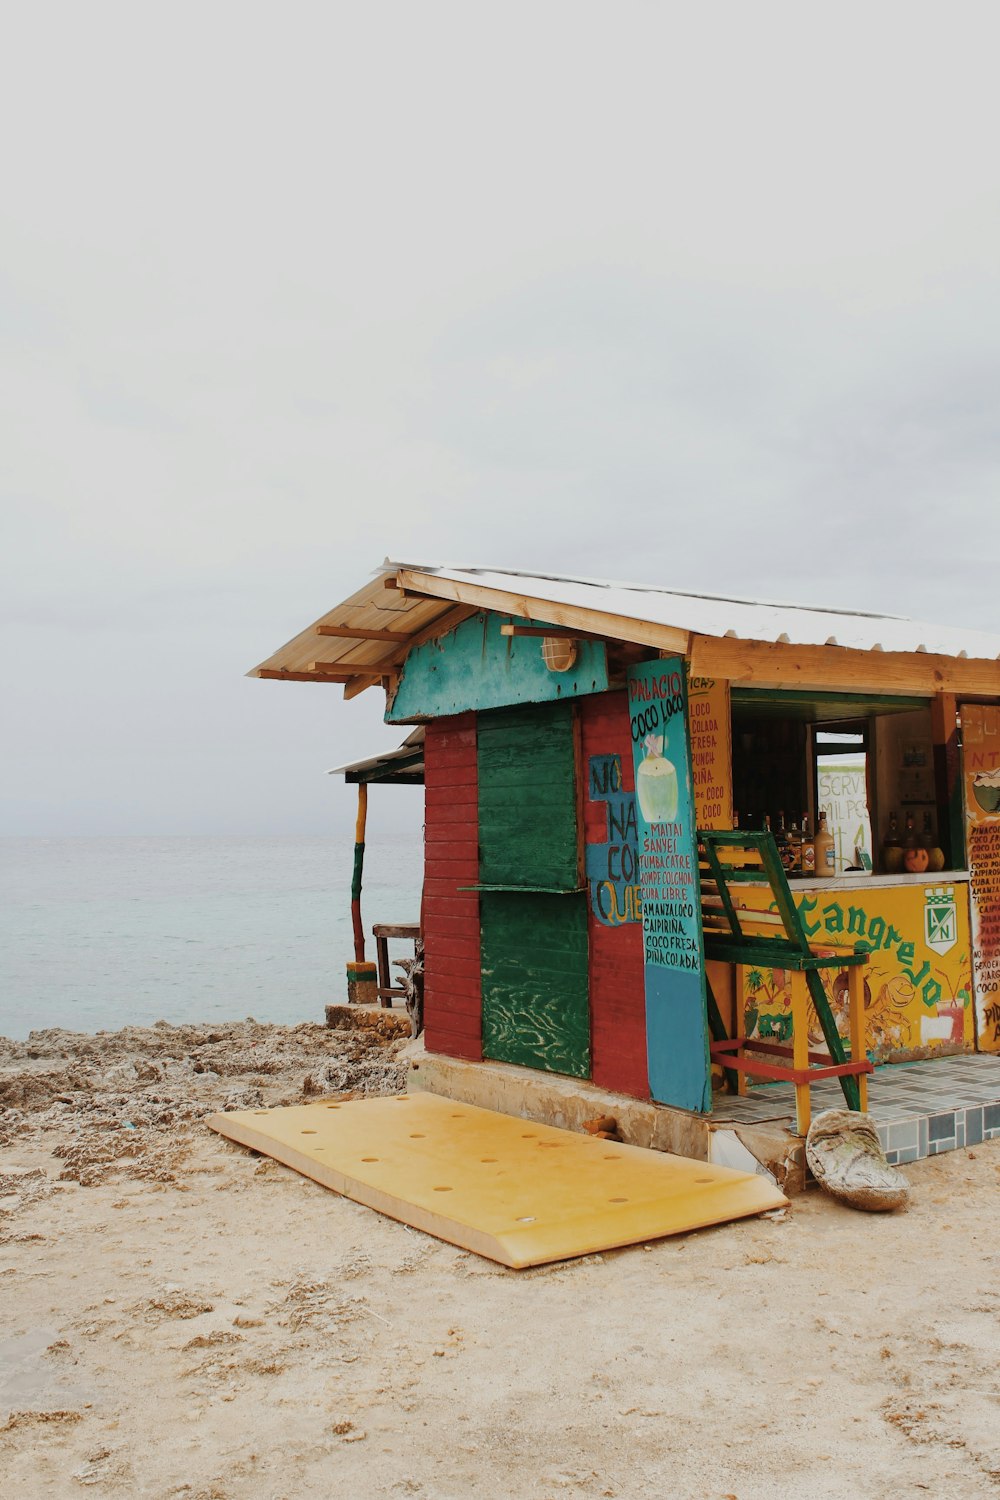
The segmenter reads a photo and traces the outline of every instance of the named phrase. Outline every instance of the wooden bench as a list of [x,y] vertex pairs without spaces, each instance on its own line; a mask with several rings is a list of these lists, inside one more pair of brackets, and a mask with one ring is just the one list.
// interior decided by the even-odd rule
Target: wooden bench
[[[712,1060],[722,1066],[728,1086],[745,1093],[745,1076],[793,1082],[796,1093],[796,1128],[799,1135],[806,1135],[811,1119],[810,1083],[825,1077],[838,1077],[849,1110],[867,1110],[867,1076],[874,1068],[865,1055],[863,970],[868,951],[823,943],[821,954],[810,948],[772,833],[704,830],[698,832],[702,920],[705,958],[732,964],[736,967],[735,1037],[729,1038],[711,988],[707,985]],[[742,970],[747,965],[791,972],[792,1046],[744,1036]],[[848,972],[849,1059],[820,977],[823,968]],[[739,887],[751,884],[770,887],[769,910],[751,911],[739,902]],[[823,1032],[828,1054],[808,1050],[808,1011],[810,998]]]
[[388,939],[402,939],[412,941],[416,957],[416,942],[420,935],[419,925],[411,924],[375,924],[372,929],[376,944],[376,952],[378,975],[378,1002],[384,1007],[391,1007],[395,997],[406,997],[406,990],[402,985],[393,986],[388,951]]

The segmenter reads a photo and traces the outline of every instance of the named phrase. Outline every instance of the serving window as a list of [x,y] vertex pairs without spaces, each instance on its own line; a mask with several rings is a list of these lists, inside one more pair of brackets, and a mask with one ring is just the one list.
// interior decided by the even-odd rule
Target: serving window
[[[733,689],[731,699],[733,802],[740,827],[759,830],[769,825],[779,841],[806,825],[814,838],[822,815],[833,842],[833,874],[934,875],[945,869],[949,823],[947,807],[939,804],[930,703],[923,699],[769,692]],[[964,860],[964,852],[956,850],[952,868]]]

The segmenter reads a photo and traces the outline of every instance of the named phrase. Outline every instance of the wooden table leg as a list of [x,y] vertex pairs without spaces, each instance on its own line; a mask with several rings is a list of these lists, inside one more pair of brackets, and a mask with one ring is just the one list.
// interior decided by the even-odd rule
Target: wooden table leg
[[376,947],[378,971],[378,980],[380,1004],[384,1007],[392,1007],[392,997],[387,993],[391,986],[391,977],[389,969],[388,950],[388,939],[384,934],[376,933]]
[[[793,1067],[797,1070],[806,1070],[809,1065],[808,1008],[808,987],[805,972],[793,970],[791,975]],[[811,1105],[810,1086],[807,1082],[795,1085],[796,1099],[796,1130],[798,1135],[804,1137],[808,1132],[811,1119]]]
[[[864,971],[861,965],[853,965],[848,968],[849,1033],[852,1062],[863,1061],[866,1056],[866,1034],[864,992]],[[867,1112],[868,1107],[867,1090],[867,1074],[858,1074],[857,1079],[861,1112]]]
[[[745,966],[737,963],[734,967],[735,996],[734,1001],[734,1036],[742,1041],[746,1035],[746,1021],[744,980]],[[737,1094],[743,1096],[747,1095],[749,1086],[748,1076],[740,1069],[737,1073]]]

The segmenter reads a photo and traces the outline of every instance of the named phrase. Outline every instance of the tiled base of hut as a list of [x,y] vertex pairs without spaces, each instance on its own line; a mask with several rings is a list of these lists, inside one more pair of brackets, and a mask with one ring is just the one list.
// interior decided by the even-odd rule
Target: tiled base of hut
[[[906,1064],[879,1067],[869,1079],[869,1108],[890,1164],[903,1165],[941,1152],[973,1146],[987,1139],[1000,1138],[1000,1057],[981,1054],[968,1054]],[[775,1084],[756,1087],[743,1097],[716,1094],[712,1120],[714,1125],[731,1124],[737,1128],[787,1124],[794,1118],[794,1091],[791,1085]],[[843,1108],[843,1096],[836,1080],[825,1080],[811,1088],[813,1116],[826,1108]]]

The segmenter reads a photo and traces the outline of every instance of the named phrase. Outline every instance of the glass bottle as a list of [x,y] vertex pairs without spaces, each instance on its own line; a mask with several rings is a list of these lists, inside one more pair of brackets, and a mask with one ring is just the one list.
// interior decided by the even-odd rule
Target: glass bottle
[[816,871],[820,876],[831,877],[836,874],[836,842],[827,825],[826,810],[821,810],[819,816],[819,824],[814,842]]
[[903,861],[903,852],[899,836],[898,820],[896,812],[892,811],[889,816],[889,823],[888,830],[883,841],[882,852],[882,868],[887,873],[896,873],[901,870]]
[[803,813],[802,824],[801,853],[801,870],[803,875],[814,875],[816,868],[816,854],[814,841],[809,832],[809,820],[808,813]]

